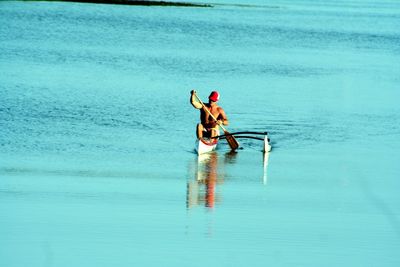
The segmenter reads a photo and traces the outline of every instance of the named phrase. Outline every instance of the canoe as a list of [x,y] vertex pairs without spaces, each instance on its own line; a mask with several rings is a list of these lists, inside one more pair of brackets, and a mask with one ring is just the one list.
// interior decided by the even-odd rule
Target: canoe
[[[235,133],[235,138],[241,138],[254,139],[258,140],[263,141],[263,152],[267,153],[271,151],[272,150],[272,146],[271,146],[269,137],[267,132],[239,132]],[[198,155],[204,154],[215,150],[217,146],[219,139],[214,139],[214,141],[209,142],[209,139],[202,139],[204,138],[196,140],[195,147],[195,151],[196,151]],[[220,135],[222,136],[217,136],[221,139],[225,139],[225,135]],[[263,135],[263,139],[262,137],[255,136],[251,136],[256,134],[261,135]],[[243,134],[252,134],[252,135],[241,135]]]
[[213,151],[216,149],[218,143],[218,139],[214,139],[214,141],[210,141],[206,139],[200,138],[201,139],[197,139],[195,145],[195,150],[197,153],[199,155]]

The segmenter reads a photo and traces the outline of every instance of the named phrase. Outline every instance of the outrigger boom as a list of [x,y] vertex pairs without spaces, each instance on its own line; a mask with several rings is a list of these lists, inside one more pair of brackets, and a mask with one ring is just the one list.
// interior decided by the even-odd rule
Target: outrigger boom
[[[239,139],[243,138],[242,139],[246,138],[247,139],[252,139],[259,140],[263,141],[265,139],[261,137],[251,136],[239,135],[241,136],[235,136],[235,138]],[[225,139],[225,136],[220,136],[220,139]]]
[[235,137],[239,138],[241,137],[236,135],[246,134],[263,135],[265,136],[268,135],[268,132],[263,132],[247,131],[242,131],[240,132],[235,132],[227,134],[216,136],[211,138],[219,138],[223,137],[221,138],[228,136],[235,135]]
[[[263,150],[264,152],[268,152],[271,151],[272,148],[269,142],[270,142],[270,140],[268,136],[268,132],[245,131],[239,131],[241,132],[235,132],[227,134],[220,135],[212,138],[221,139],[225,139],[229,136],[236,136],[234,137],[238,139],[240,138],[253,139],[257,140],[264,141],[264,146]],[[251,136],[253,135],[260,135],[258,136]],[[264,137],[259,137],[259,136],[263,136]]]

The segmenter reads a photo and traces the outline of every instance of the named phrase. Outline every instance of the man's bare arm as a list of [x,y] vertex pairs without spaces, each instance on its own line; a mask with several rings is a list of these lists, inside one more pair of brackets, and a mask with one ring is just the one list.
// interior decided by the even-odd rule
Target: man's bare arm
[[197,91],[193,90],[191,92],[190,102],[193,107],[197,109],[201,109],[202,107],[201,103],[197,100],[196,95],[195,97],[196,92]]
[[229,123],[229,122],[224,110],[221,108],[219,108],[219,113],[220,113],[218,117],[218,120],[224,125],[228,125]]

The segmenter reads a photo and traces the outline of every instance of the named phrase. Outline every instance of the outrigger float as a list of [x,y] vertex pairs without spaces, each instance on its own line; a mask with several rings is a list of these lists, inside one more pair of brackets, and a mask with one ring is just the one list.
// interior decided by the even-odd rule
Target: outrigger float
[[196,140],[195,146],[195,150],[198,155],[204,154],[216,150],[217,146],[220,139],[227,139],[233,137],[237,139],[243,138],[248,139],[253,139],[263,141],[263,152],[270,152],[272,148],[270,144],[270,140],[268,136],[268,132],[241,131],[243,132],[226,133],[215,137],[211,139],[207,138],[203,138]]

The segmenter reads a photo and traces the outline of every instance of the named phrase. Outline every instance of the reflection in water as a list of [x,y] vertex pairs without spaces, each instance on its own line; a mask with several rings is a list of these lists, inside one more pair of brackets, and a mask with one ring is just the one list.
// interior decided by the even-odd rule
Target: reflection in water
[[215,190],[217,184],[223,183],[223,179],[224,175],[220,172],[218,172],[218,155],[215,151],[214,153],[209,153],[198,156],[197,163],[197,167],[195,173],[195,180],[189,179],[187,186],[187,209],[197,205],[205,205],[206,207],[213,208],[216,201],[219,201],[219,197]]
[[[225,166],[229,164],[235,164],[237,161],[237,152],[232,152],[226,153],[224,156],[223,161],[219,161],[218,154],[217,152],[211,152],[203,155],[199,155],[196,162],[195,168],[193,168],[194,172],[191,172],[187,184],[187,198],[186,200],[187,208],[191,208],[199,205],[210,208],[214,207],[216,203],[220,202],[221,198],[219,194],[216,190],[217,185],[223,184],[225,175]],[[263,172],[262,183],[267,186],[267,174],[269,155],[269,153],[263,153]]]
[[268,163],[270,153],[266,152],[268,153],[263,153],[263,184],[266,185],[267,185],[268,175],[267,177]]
[[236,151],[231,151],[225,154],[224,163],[227,164],[232,164],[236,163],[237,156],[238,152]]

